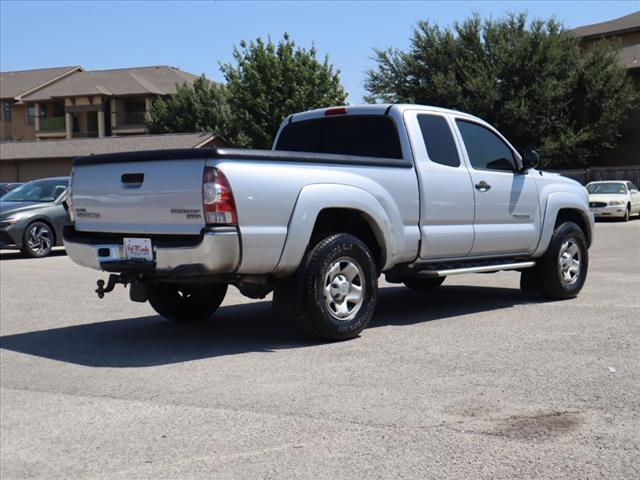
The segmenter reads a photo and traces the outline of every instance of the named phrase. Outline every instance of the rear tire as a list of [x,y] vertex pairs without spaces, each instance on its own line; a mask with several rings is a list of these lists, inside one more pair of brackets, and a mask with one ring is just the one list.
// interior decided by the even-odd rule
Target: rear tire
[[541,289],[544,297],[550,299],[566,299],[576,297],[584,285],[588,269],[588,250],[585,235],[578,225],[572,222],[565,222],[555,228],[547,251],[538,266],[542,281]]
[[404,281],[405,286],[412,290],[419,291],[429,291],[437,289],[444,281],[446,277],[437,277],[433,278],[412,278]]
[[228,286],[224,284],[155,283],[149,287],[149,303],[159,315],[176,322],[184,323],[200,321],[210,317],[217,309],[224,299]]
[[274,313],[294,321],[310,336],[327,341],[341,341],[357,337],[368,324],[374,313],[377,301],[377,273],[376,266],[370,251],[362,241],[350,234],[339,233],[330,235],[322,239],[308,251],[301,265],[295,274],[279,282],[274,291]]

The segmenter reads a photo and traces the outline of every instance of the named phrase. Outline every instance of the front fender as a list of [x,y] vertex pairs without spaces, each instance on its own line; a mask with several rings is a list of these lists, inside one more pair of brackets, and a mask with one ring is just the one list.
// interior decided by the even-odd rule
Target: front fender
[[398,247],[396,238],[401,238],[403,230],[403,224],[399,215],[389,215],[378,200],[370,193],[358,187],[336,184],[315,184],[304,187],[298,197],[288,225],[286,241],[278,264],[274,272],[276,276],[282,277],[294,272],[301,262],[308,246],[319,213],[323,210],[329,208],[341,208],[358,211],[366,217],[383,251],[386,261],[384,270],[388,265],[394,264]]
[[589,231],[585,233],[588,239],[592,239],[592,235],[594,220],[589,209],[588,200],[574,193],[568,192],[553,192],[548,195],[544,212],[543,226],[538,246],[533,255],[534,258],[539,258],[545,253],[550,243],[553,233],[558,213],[562,209],[569,209],[574,210],[580,213],[584,219]]

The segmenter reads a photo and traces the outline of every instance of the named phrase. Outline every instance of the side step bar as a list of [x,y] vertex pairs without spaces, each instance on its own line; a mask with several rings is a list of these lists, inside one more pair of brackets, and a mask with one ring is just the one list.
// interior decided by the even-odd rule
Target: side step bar
[[417,272],[419,276],[440,277],[471,273],[482,273],[495,272],[503,270],[509,270],[524,269],[534,267],[537,263],[534,261],[523,261],[521,262],[517,262],[497,264],[483,265],[463,267],[458,268],[428,269]]

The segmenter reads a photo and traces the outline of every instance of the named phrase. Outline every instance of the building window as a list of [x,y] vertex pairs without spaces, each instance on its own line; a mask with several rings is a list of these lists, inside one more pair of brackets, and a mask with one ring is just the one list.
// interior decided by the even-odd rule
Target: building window
[[53,108],[54,112],[53,116],[57,116],[58,117],[62,116],[63,117],[65,116],[65,112],[64,103],[56,103]]
[[11,110],[12,110],[10,102],[4,102],[3,105],[3,116],[4,120],[11,120]]
[[144,125],[145,123],[145,101],[127,101],[125,104],[125,114],[122,123],[126,125],[133,125],[131,126]]
[[35,125],[35,107],[33,106],[27,108],[27,124],[30,125]]

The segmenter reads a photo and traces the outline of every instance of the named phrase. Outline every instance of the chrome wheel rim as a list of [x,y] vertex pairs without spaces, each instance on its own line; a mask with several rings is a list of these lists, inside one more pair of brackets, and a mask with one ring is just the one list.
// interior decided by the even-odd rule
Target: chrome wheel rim
[[342,321],[349,321],[354,318],[363,304],[366,285],[363,271],[359,264],[351,258],[343,257],[333,262],[325,275],[323,286],[323,293],[326,307],[328,312],[336,319]]
[[581,269],[581,254],[580,249],[574,238],[568,238],[563,243],[560,250],[558,262],[558,266],[562,282],[566,285],[574,284],[578,280]]
[[52,248],[52,242],[51,233],[48,227],[45,225],[39,224],[41,225],[35,225],[30,228],[27,237],[27,246],[35,255],[40,255]]

